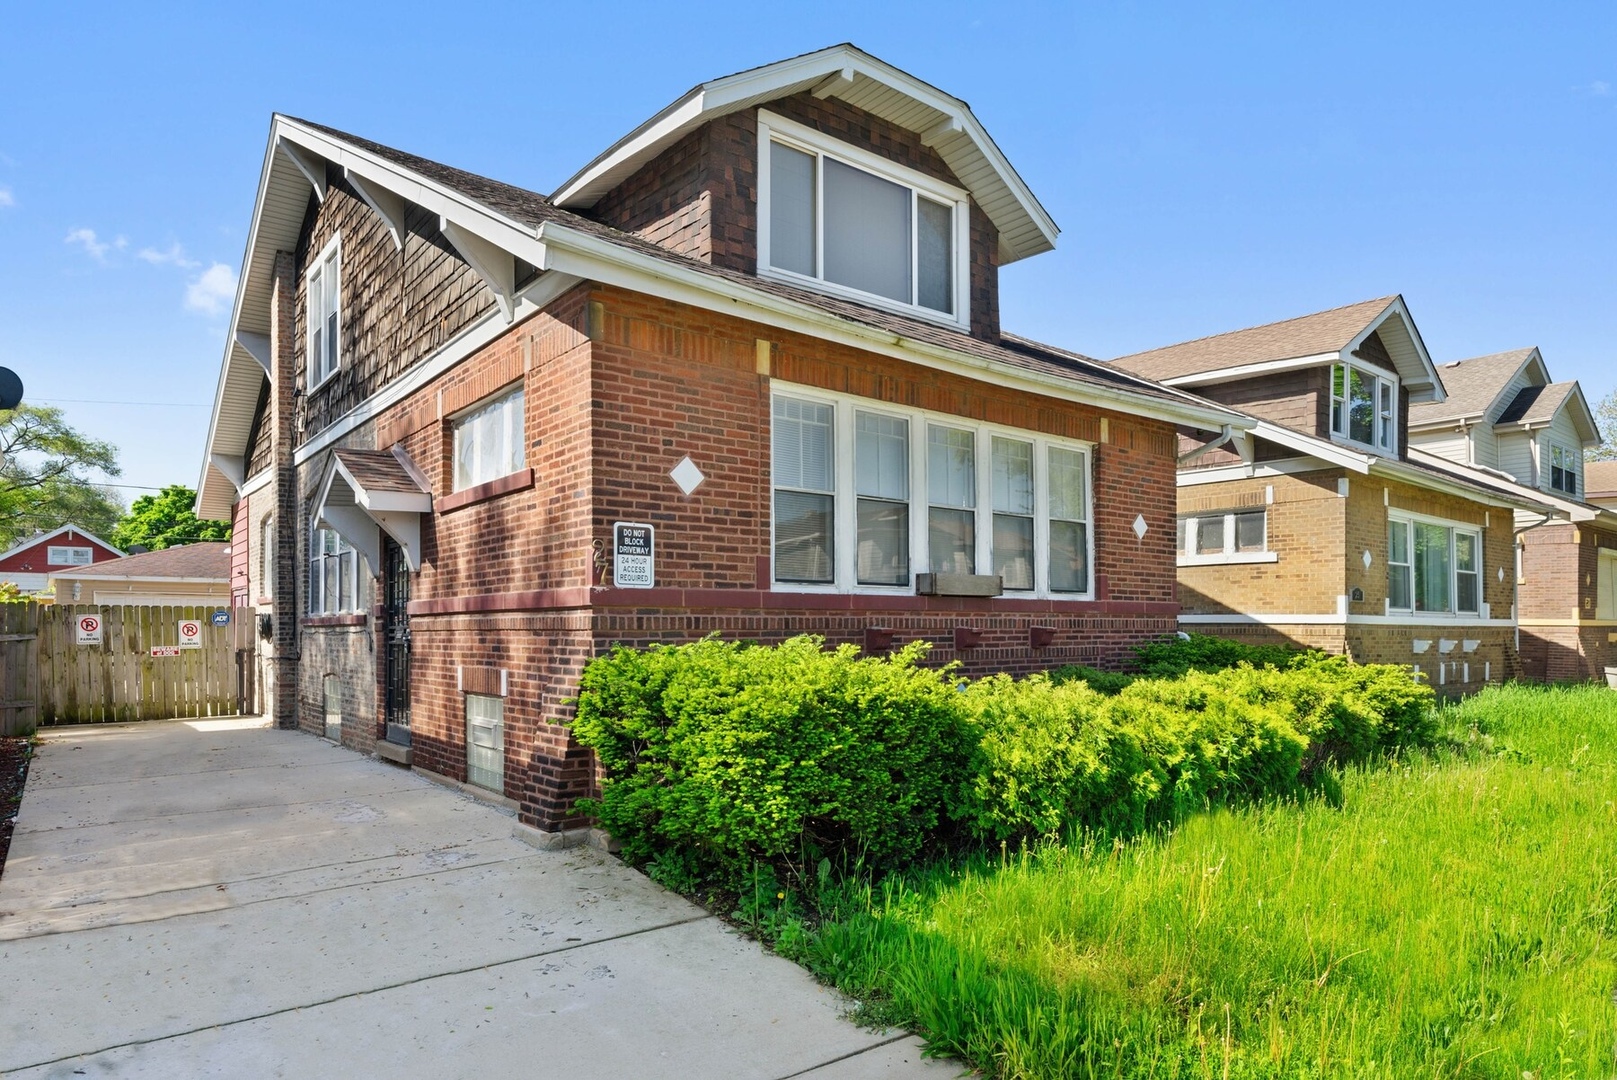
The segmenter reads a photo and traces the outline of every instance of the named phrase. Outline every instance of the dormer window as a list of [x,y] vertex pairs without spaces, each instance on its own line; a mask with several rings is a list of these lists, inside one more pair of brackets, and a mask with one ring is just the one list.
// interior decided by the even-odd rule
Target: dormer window
[[962,326],[967,325],[968,196],[964,191],[771,114],[759,113],[760,160],[758,258],[760,273],[880,306]]
[[1398,382],[1393,377],[1364,370],[1352,365],[1339,363],[1331,367],[1331,431],[1334,436],[1377,450],[1395,453],[1398,441],[1396,401],[1398,393]]
[[1552,444],[1551,454],[1550,489],[1576,497],[1578,493],[1578,471],[1581,459],[1573,451]]

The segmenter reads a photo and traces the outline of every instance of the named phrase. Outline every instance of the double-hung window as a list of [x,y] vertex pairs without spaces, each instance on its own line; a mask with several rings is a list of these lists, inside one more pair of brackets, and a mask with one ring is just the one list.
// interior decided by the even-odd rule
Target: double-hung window
[[1576,455],[1574,451],[1552,444],[1551,455],[1550,485],[1552,489],[1575,497],[1578,493],[1578,473],[1581,455]]
[[804,585],[849,590],[914,589],[914,574],[995,574],[1006,593],[1082,596],[1091,592],[1089,449],[1039,435],[811,391],[775,393],[772,406],[773,579],[780,586]]
[[524,392],[521,386],[463,414],[453,421],[453,491],[459,491],[518,472],[524,467]]
[[1397,416],[1398,384],[1392,375],[1375,373],[1347,364],[1338,363],[1331,367],[1331,431],[1333,435],[1370,448],[1395,453],[1398,443]]
[[968,195],[955,187],[782,118],[763,112],[760,116],[759,266],[762,272],[927,317],[965,325]]
[[309,565],[309,600],[308,613],[313,615],[360,611],[363,599],[360,589],[357,552],[332,528],[315,529],[311,542]]
[[1413,518],[1394,518],[1389,521],[1388,610],[1440,614],[1477,615],[1481,613],[1482,568],[1482,539],[1479,530]]
[[322,384],[337,371],[340,361],[341,266],[340,237],[335,237],[312,263],[306,275],[307,353],[308,387],[312,389]]
[[1205,562],[1277,561],[1267,550],[1267,512],[1263,509],[1244,509],[1181,516],[1178,520],[1177,554],[1182,563]]
[[1596,617],[1602,620],[1617,620],[1617,550],[1606,548],[1598,548],[1597,552]]
[[259,597],[273,597],[275,588],[275,542],[276,536],[274,515],[265,515],[261,522],[259,554]]

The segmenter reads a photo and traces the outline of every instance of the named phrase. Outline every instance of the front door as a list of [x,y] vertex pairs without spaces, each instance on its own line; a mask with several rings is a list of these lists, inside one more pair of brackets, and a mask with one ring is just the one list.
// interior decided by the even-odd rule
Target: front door
[[402,550],[391,538],[384,538],[383,560],[384,565],[383,648],[386,736],[387,741],[403,745],[410,745],[410,629],[407,609],[410,597],[410,571]]

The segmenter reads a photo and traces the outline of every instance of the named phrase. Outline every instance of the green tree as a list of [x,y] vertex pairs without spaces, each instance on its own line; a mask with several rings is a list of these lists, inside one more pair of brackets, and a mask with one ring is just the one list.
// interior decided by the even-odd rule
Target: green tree
[[104,539],[124,512],[120,499],[108,488],[94,484],[91,474],[120,475],[116,449],[108,443],[88,438],[65,423],[60,408],[24,405],[12,410],[0,410],[0,550],[32,535],[71,522]]
[[133,501],[129,511],[117,524],[109,538],[112,543],[126,551],[133,545],[142,545],[151,551],[202,541],[229,541],[231,534],[230,522],[197,518],[194,510],[196,492],[187,486],[174,484],[164,488],[157,495],[143,495]]
[[1594,405],[1595,420],[1601,431],[1603,442],[1597,447],[1589,451],[1587,456],[1592,459],[1601,460],[1617,459],[1617,388]]

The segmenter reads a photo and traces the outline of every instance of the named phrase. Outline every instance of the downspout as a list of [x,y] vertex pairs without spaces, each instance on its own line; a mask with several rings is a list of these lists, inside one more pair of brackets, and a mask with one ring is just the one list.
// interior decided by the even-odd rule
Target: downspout
[[1211,451],[1219,448],[1230,442],[1236,436],[1232,425],[1224,424],[1221,433],[1217,438],[1198,447],[1178,457],[1177,466],[1182,468],[1190,464]]
[[1561,520],[1554,511],[1546,513],[1540,521],[1521,528],[1513,528],[1513,550],[1518,564],[1513,569],[1513,602],[1512,609],[1514,628],[1515,646],[1520,660],[1520,618],[1519,595],[1521,580],[1521,538],[1523,534],[1553,522]]

